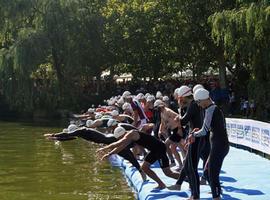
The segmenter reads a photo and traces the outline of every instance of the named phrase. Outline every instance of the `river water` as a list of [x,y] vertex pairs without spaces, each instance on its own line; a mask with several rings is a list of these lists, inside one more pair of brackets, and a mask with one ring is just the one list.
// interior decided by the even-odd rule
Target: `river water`
[[44,139],[43,133],[58,132],[63,129],[55,126],[42,125],[34,123],[10,122],[0,122],[0,200],[93,200],[98,199],[102,200],[111,199],[119,199],[124,200],[135,199],[135,196],[129,188],[119,168],[112,167],[109,162],[100,162],[96,157],[95,151],[99,147],[95,144],[80,139],[63,142],[54,142]]

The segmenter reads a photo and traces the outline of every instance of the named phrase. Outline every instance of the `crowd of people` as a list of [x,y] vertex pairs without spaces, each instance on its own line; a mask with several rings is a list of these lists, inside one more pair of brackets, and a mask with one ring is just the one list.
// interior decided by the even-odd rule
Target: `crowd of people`
[[[184,181],[188,181],[191,191],[190,200],[200,199],[200,184],[209,184],[212,194],[214,200],[221,199],[221,190],[219,176],[223,161],[229,150],[229,144],[226,130],[225,119],[222,111],[215,103],[211,97],[209,91],[202,85],[198,84],[193,87],[190,85],[183,85],[177,88],[173,91],[173,95],[168,97],[171,86],[166,84],[163,91],[152,92],[153,90],[146,92],[144,87],[132,92],[127,90],[120,95],[114,96],[105,101],[107,105],[96,108],[89,108],[88,111],[82,114],[74,115],[68,128],[59,133],[45,134],[48,139],[63,141],[79,138],[92,142],[106,145],[96,151],[102,161],[113,154],[117,154],[130,162],[140,173],[143,181],[149,177],[157,183],[157,189],[163,189],[167,187],[171,190],[181,190],[181,186]],[[149,167],[157,160],[165,175],[177,180],[175,185],[166,186],[163,180]],[[198,169],[199,159],[202,159],[204,171],[202,176],[199,178]],[[143,159],[142,164],[137,161]]]
[[[155,80],[143,80],[139,79],[135,80],[126,80],[124,79],[120,82],[112,82],[105,80],[101,82],[101,90],[99,95],[110,96],[113,94],[116,95],[121,95],[125,91],[129,91],[134,94],[151,92],[149,93],[156,93],[157,91],[161,91],[163,95],[167,96],[171,99],[173,99],[174,90],[182,85],[186,85],[192,88],[194,86],[198,83],[202,84],[210,93],[211,99],[221,108],[224,113],[226,117],[232,117],[234,116],[246,118],[255,118],[256,103],[253,99],[249,99],[246,91],[237,91],[233,78],[229,77],[227,83],[227,88],[220,88],[219,78],[215,76],[205,76],[201,78],[194,80],[190,78],[177,79]],[[97,91],[90,90],[96,87],[87,88],[84,89],[88,92],[85,93],[94,93]],[[98,102],[97,105],[101,102]]]

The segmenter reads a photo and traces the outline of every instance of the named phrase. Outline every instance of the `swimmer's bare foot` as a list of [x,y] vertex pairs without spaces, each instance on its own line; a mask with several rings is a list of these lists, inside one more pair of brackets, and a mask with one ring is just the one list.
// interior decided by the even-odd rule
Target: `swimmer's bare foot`
[[181,185],[175,184],[176,185],[172,185],[167,188],[170,190],[181,190]]

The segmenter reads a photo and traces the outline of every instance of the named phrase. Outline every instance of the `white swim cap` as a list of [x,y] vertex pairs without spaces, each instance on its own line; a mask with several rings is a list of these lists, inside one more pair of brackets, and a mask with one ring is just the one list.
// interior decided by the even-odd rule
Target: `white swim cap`
[[169,101],[170,100],[168,96],[164,96],[162,100],[165,101]]
[[144,94],[143,93],[139,93],[136,97],[136,99],[140,100],[145,98]]
[[123,110],[127,110],[127,109],[131,110],[131,104],[126,102],[126,103],[123,104],[122,108]]
[[94,123],[94,121],[92,120],[87,120],[86,122],[86,126],[89,127],[93,125]]
[[205,100],[209,98],[209,91],[208,91],[205,89],[201,88],[201,89],[196,90],[194,96],[194,100],[196,101],[201,100]]
[[64,128],[62,132],[64,133],[68,133],[68,129],[66,128]]
[[178,96],[178,92],[179,88],[176,88],[174,92],[174,96]]
[[118,116],[119,114],[120,113],[116,110],[113,110],[111,113],[112,116],[115,117],[113,116]]
[[152,95],[149,95],[146,100],[148,102],[154,101],[155,99],[156,98]]
[[161,100],[159,99],[154,102],[154,107],[158,107],[159,106],[164,105],[164,102]]
[[95,119],[99,119],[102,118],[102,114],[101,113],[97,113],[95,116]]
[[129,91],[125,91],[122,95],[123,98],[131,98],[131,93]]
[[152,95],[149,93],[147,93],[144,95],[147,100],[148,96]]
[[199,89],[204,88],[201,84],[198,84],[194,86],[193,89],[193,93],[195,93],[195,91]]
[[76,131],[78,128],[79,127],[74,124],[70,124],[67,129],[68,129],[68,133],[70,133]]
[[122,97],[116,102],[120,105],[124,104],[124,99]]
[[159,90],[156,94],[156,97],[157,99],[162,98],[162,94]]
[[191,88],[185,85],[181,86],[177,91],[178,98],[179,97],[186,97],[192,95],[192,91]]
[[119,123],[114,119],[109,119],[107,123],[107,125],[108,127],[115,126]]
[[95,111],[95,109],[93,108],[89,108],[88,111],[88,113],[94,113]]
[[123,127],[117,127],[116,129],[115,127],[114,133],[114,137],[117,138],[118,138],[124,135],[126,131]]

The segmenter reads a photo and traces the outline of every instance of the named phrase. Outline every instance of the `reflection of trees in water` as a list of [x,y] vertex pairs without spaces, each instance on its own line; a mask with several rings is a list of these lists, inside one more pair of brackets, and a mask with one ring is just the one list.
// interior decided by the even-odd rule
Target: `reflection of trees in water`
[[[114,168],[107,162],[100,162],[96,157],[96,149],[100,146],[80,139],[64,142],[57,143],[43,139],[43,133],[54,132],[60,131],[55,129],[27,126],[27,127],[12,123],[7,125],[0,123],[0,125],[6,130],[0,129],[0,153],[1,163],[0,167],[1,181],[0,179],[1,187],[0,196],[7,195],[7,199],[19,199],[17,195],[24,194],[25,198],[43,200],[48,199],[48,194],[51,199],[64,199],[67,194],[69,199],[85,199],[89,194],[93,194],[93,199],[105,199],[109,196],[117,196],[118,199],[128,199],[132,195],[118,168]],[[16,192],[6,194],[6,191],[16,190]]]

